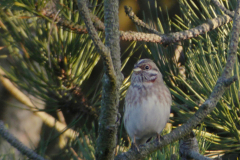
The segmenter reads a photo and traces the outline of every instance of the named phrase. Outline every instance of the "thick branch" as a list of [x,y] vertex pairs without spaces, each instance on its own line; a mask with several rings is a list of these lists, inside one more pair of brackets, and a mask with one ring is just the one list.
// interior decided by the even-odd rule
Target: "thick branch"
[[228,87],[234,82],[238,80],[238,77],[236,76],[234,76],[229,78],[225,80],[224,79],[224,84],[227,88]]
[[238,0],[237,10],[236,8],[234,19],[231,38],[229,48],[229,55],[228,53],[227,63],[222,75],[219,78],[210,96],[202,105],[196,113],[185,123],[181,126],[172,131],[171,133],[164,136],[162,141],[160,142],[155,141],[150,143],[148,143],[144,146],[143,147],[139,147],[139,151],[134,150],[130,150],[117,156],[115,159],[118,160],[136,159],[140,159],[157,150],[183,137],[188,133],[195,127],[200,123],[201,123],[204,118],[213,111],[216,105],[220,99],[227,88],[225,82],[229,80],[230,82],[229,78],[235,80],[234,78],[230,78],[236,59],[237,48],[238,44],[240,25],[240,3]]
[[179,141],[179,151],[181,159],[182,160],[188,160],[192,159],[199,160],[213,160],[207,157],[205,157],[199,153],[199,149],[197,140],[194,132],[192,131],[191,130],[190,134],[187,135]]
[[189,158],[196,160],[222,160],[222,158],[221,157],[217,157],[213,159],[206,157],[195,151],[191,150],[190,150],[186,153]]
[[99,133],[97,141],[96,155],[96,159],[108,159],[110,160],[114,158],[114,153],[117,141],[116,137],[118,124],[117,119],[118,121],[119,90],[121,83],[122,77],[121,70],[120,51],[119,40],[120,42],[119,33],[119,27],[118,12],[119,5],[117,0],[104,0],[104,17],[106,46],[102,43],[92,23],[88,9],[86,5],[86,0],[78,0],[78,5],[80,13],[84,21],[87,28],[89,34],[93,41],[95,46],[101,54],[104,60],[104,71],[102,96],[101,107],[101,111],[99,119]]
[[91,20],[90,14],[86,4],[86,0],[78,0],[78,6],[80,14],[84,21],[87,28],[87,30],[96,48],[101,55],[104,61],[104,66],[105,66],[107,70],[107,74],[109,78],[110,76],[111,82],[115,83],[116,81],[116,76],[113,65],[112,60],[110,55],[110,51],[103,43],[99,37],[97,32],[93,25],[92,21]]
[[[96,160],[113,160],[114,158],[115,149],[117,142],[117,131],[119,123],[118,110],[119,100],[120,94],[119,92],[123,77],[121,73],[120,41],[119,26],[119,20],[118,16],[119,2],[118,0],[104,0],[104,16],[105,34],[106,46],[110,49],[111,57],[113,62],[114,68],[116,75],[116,85],[109,84],[109,78],[106,76],[103,77],[103,84],[102,93],[103,91],[101,106],[101,111],[99,121],[99,128],[98,133],[99,133],[97,141],[96,154]],[[105,74],[108,72],[105,68],[104,70]]]
[[35,152],[24,145],[9,132],[4,128],[4,124],[3,121],[0,121],[0,136],[1,136],[9,143],[14,147],[19,150],[22,154],[27,156],[28,158],[36,160],[45,160],[45,159],[36,153]]
[[190,149],[187,153],[186,152],[187,156],[193,159],[198,160],[213,160],[210,158],[206,157],[195,151],[191,150]]
[[179,32],[172,33],[168,34],[157,35],[153,34],[149,34],[138,32],[121,32],[121,39],[124,40],[133,41],[131,40],[140,41],[151,42],[158,43],[162,44],[167,45],[188,39],[190,39],[206,33],[217,28],[218,27],[228,23],[233,20],[232,19],[232,18],[227,15],[223,15],[213,19],[207,21],[207,22],[200,25],[191,29]]

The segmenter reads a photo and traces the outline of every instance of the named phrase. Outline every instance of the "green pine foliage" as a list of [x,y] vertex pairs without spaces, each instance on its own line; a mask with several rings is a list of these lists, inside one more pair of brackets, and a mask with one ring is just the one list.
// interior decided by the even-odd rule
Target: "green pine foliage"
[[[74,105],[76,98],[73,94],[82,83],[89,78],[94,67],[98,62],[100,58],[99,54],[96,51],[94,46],[91,42],[91,38],[86,34],[78,34],[60,27],[56,26],[55,22],[45,20],[37,15],[34,1],[23,1],[19,2],[14,2],[12,8],[1,8],[1,18],[7,29],[1,34],[2,40],[9,50],[11,56],[9,60],[12,65],[12,70],[8,75],[12,81],[16,83],[20,87],[25,90],[30,94],[35,96],[45,101],[51,102],[53,109],[66,105],[67,102],[72,101]],[[73,1],[61,6],[56,6],[59,11],[59,15],[75,23],[82,25],[84,23],[79,17],[79,12],[71,12],[74,8]],[[100,16],[103,13],[101,7],[98,11],[94,10],[93,13]],[[103,38],[102,33],[98,35]],[[42,8],[46,6],[36,6]],[[60,4],[64,4],[63,0]],[[15,7],[19,7],[18,11]],[[59,107],[59,102],[61,103]]]
[[[54,112],[58,109],[69,108],[76,108],[82,111],[80,107],[91,106],[87,113],[93,115],[97,114],[100,107],[101,93],[101,82],[102,74],[101,71],[89,89],[83,88],[91,75],[93,70],[100,61],[100,56],[97,52],[88,34],[80,34],[74,31],[58,25],[53,19],[57,21],[61,18],[70,21],[73,27],[77,25],[84,26],[84,23],[77,10],[75,1],[60,0],[58,1],[45,1],[39,0],[35,1],[21,0],[2,0],[0,8],[1,33],[0,31],[1,40],[9,51],[8,58],[11,67],[6,76],[21,89],[51,105],[45,112]],[[199,107],[209,96],[215,84],[225,65],[228,48],[229,38],[232,22],[208,33],[180,43],[167,46],[150,43],[142,43],[138,46],[136,42],[132,42],[122,55],[122,70],[124,70],[132,56],[140,47],[144,49],[145,55],[153,58],[159,67],[164,76],[164,80],[171,90],[174,100],[172,110],[175,116],[170,120],[174,127],[187,121],[196,111]],[[240,85],[239,80],[232,85],[219,102],[216,108],[195,131],[199,144],[200,154],[207,154],[209,150],[217,151],[210,156],[224,153],[235,152],[239,152],[239,108],[239,98],[238,93]],[[155,7],[157,20],[150,19],[155,22],[158,30],[162,33],[170,33],[174,31],[182,31],[196,26],[223,13],[207,0],[195,2],[191,0],[179,0],[182,14],[171,21],[169,17],[164,18],[161,9]],[[94,159],[97,124],[91,121],[91,127],[84,126],[78,130],[80,136],[75,140],[70,140],[62,153],[66,159],[70,158],[77,159],[71,150],[74,150],[80,158],[87,159]],[[172,154],[178,155],[179,147],[179,142],[175,142],[152,154],[145,159],[164,159],[169,160]],[[126,145],[126,138],[123,138],[125,133],[121,124],[119,131],[119,140],[116,154],[127,151],[131,147]],[[42,139],[36,151],[43,156],[47,157],[46,153],[46,149],[49,143],[61,135],[52,133],[47,141]],[[89,5],[92,13],[100,18],[104,15],[102,5],[98,5],[98,1],[91,1]],[[179,64],[179,60],[175,56],[175,48],[179,45],[183,46],[184,64]],[[121,99],[123,99],[130,82],[129,74],[124,80],[121,90]],[[233,9],[236,2],[232,1],[219,1],[227,8]],[[43,15],[43,11],[51,13],[53,11],[59,14],[52,19]],[[0,154],[0,158],[5,159],[14,159],[12,153]],[[236,62],[233,75],[239,76],[239,62]],[[73,126],[83,119],[81,117],[69,124],[69,128]],[[98,32],[101,39],[104,41],[104,37],[103,32]],[[83,98],[88,100],[83,103]],[[165,134],[170,131],[164,131]]]

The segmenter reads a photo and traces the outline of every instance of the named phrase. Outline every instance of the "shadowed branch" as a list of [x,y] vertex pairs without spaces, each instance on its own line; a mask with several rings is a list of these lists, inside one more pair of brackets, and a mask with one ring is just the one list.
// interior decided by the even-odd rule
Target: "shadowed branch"
[[197,139],[194,132],[192,131],[191,130],[190,134],[186,135],[184,138],[180,139],[179,143],[180,147],[179,145],[179,150],[181,158],[181,160],[188,160],[192,159],[199,160],[211,160],[213,159],[204,156],[199,153],[199,148],[198,144]]
[[3,121],[0,121],[0,136],[1,136],[9,143],[14,147],[19,150],[22,154],[27,156],[28,158],[36,160],[45,160],[45,159],[36,153],[35,152],[24,145],[16,138],[4,128],[4,124]]

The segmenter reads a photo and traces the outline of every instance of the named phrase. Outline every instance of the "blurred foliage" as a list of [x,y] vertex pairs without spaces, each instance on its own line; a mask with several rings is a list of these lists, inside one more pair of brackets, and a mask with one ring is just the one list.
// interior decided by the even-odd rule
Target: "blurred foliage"
[[[61,27],[56,26],[54,22],[44,20],[40,17],[36,16],[35,5],[34,1],[25,1],[17,2],[15,1],[12,8],[1,8],[1,19],[6,27],[5,32],[1,33],[2,40],[10,52],[9,60],[11,64],[12,69],[8,75],[10,79],[14,82],[21,88],[25,90],[30,94],[39,98],[46,102],[50,103],[53,110],[57,108],[69,107],[77,103],[76,101],[84,101],[84,97],[82,97],[82,92],[80,87],[85,80],[88,79],[94,67],[98,62],[100,58],[93,45],[90,38],[87,34],[82,34],[80,35],[70,31],[65,30]],[[73,8],[73,2],[65,2],[68,8],[60,5],[51,4],[59,11],[59,15],[63,15],[67,19],[79,24],[85,23],[79,18],[79,12],[72,12]],[[99,16],[103,16],[101,7],[99,10],[93,10],[93,13]],[[37,7],[40,8],[46,6],[47,4],[38,3]],[[103,39],[102,32],[98,35]],[[86,95],[91,94],[92,90],[89,91]],[[15,7],[19,7],[18,11]]]

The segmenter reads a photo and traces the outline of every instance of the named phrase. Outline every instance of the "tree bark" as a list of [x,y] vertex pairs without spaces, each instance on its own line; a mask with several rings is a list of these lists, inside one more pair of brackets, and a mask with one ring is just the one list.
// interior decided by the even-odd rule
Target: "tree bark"
[[104,0],[104,17],[105,33],[106,47],[110,49],[110,53],[116,75],[116,83],[112,83],[108,76],[105,75],[108,71],[105,67],[103,72],[105,72],[102,83],[103,83],[102,94],[101,111],[99,119],[99,135],[97,140],[96,159],[99,160],[110,160],[114,159],[115,148],[117,141],[117,131],[119,120],[118,114],[119,96],[119,90],[122,80],[121,68],[120,53],[120,40],[119,25],[119,21],[118,14],[119,4],[118,0]]

